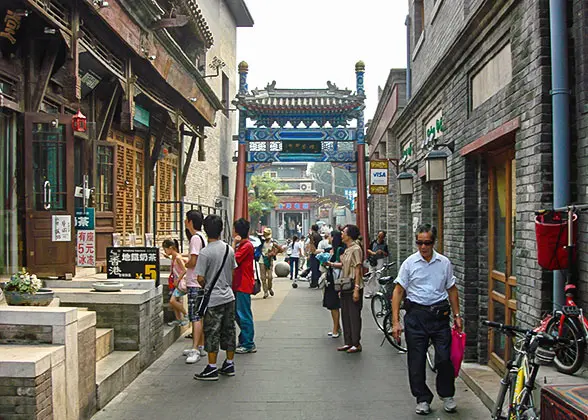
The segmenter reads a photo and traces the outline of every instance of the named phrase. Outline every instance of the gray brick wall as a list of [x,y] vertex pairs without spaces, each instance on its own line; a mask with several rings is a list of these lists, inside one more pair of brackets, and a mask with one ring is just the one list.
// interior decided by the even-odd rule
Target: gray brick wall
[[[425,4],[425,40],[413,63],[413,96],[402,114],[392,126],[392,144],[389,150],[398,150],[405,139],[412,138],[417,150],[417,159],[422,159],[424,153],[421,147],[426,121],[442,108],[445,130],[443,142],[455,141],[455,152],[449,159],[449,179],[444,182],[444,252],[453,262],[466,318],[466,329],[469,334],[467,360],[485,361],[487,354],[486,331],[479,327],[479,321],[487,316],[488,298],[488,181],[487,156],[462,157],[459,152],[464,146],[513,119],[520,118],[520,128],[515,135],[516,195],[515,249],[518,305],[517,322],[523,325],[535,325],[546,307],[551,306],[550,274],[544,274],[537,264],[533,216],[536,209],[548,206],[552,198],[550,78],[548,0],[454,1],[444,0],[432,25]],[[412,226],[414,217],[420,222],[436,223],[435,189],[415,176],[415,193],[411,196],[397,196],[397,255],[399,264],[414,250]],[[469,104],[470,80],[483,63],[501,46],[505,39],[510,39],[513,69],[512,81],[476,109],[471,110]],[[586,128],[586,119],[579,117],[578,126]],[[588,257],[582,268],[588,272]],[[576,42],[574,48],[587,48]]]
[[79,385],[78,389],[79,399],[79,419],[82,420],[90,419],[96,411],[96,327],[90,327],[78,333],[78,371]]
[[47,371],[35,378],[18,378],[0,377],[0,419],[5,420],[48,420],[53,418],[51,375],[51,371]]
[[52,326],[22,325],[0,324],[0,344],[52,344]]

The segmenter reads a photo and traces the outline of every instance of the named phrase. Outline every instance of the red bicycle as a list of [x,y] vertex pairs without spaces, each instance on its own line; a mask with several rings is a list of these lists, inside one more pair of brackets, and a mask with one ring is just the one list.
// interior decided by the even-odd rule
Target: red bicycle
[[[564,290],[565,294],[565,304],[560,309],[556,309],[545,317],[534,331],[539,332],[545,332],[554,337],[569,340],[566,344],[558,343],[554,346],[555,357],[554,362],[558,371],[567,374],[573,374],[581,368],[584,362],[586,343],[588,336],[588,319],[584,316],[583,311],[575,302],[577,288],[575,276],[575,248],[574,225],[577,219],[577,211],[588,209],[588,205],[571,205],[566,207],[536,213],[543,221],[547,217],[550,221],[558,223],[564,230],[567,224],[567,244],[565,248],[567,259],[566,282]],[[553,252],[553,256],[548,263],[546,268],[554,269],[551,264],[557,256],[558,246],[556,242],[556,248]],[[567,212],[567,219],[566,214],[561,212]]]

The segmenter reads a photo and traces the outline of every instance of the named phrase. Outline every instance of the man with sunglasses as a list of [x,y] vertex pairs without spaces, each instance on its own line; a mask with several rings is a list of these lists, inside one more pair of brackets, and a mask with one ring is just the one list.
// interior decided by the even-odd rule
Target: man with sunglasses
[[408,360],[409,380],[412,394],[417,399],[416,414],[429,415],[433,394],[426,384],[426,355],[430,339],[434,345],[437,374],[436,386],[438,394],[443,399],[445,412],[455,412],[457,407],[454,400],[455,386],[454,368],[450,359],[451,333],[449,322],[451,312],[458,332],[462,330],[462,321],[459,311],[459,298],[452,266],[448,258],[435,251],[436,229],[427,223],[417,228],[415,235],[418,251],[407,258],[400,267],[392,300],[392,312],[393,322],[392,335],[396,340],[400,340],[402,329],[399,318],[400,306],[403,297],[406,293],[404,305],[406,312],[404,320],[405,334],[408,351]]

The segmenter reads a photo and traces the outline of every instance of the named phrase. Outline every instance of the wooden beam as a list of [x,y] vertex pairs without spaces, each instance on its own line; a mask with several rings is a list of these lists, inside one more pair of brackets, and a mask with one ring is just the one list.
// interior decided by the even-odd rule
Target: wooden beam
[[38,75],[34,91],[32,95],[30,111],[34,112],[39,112],[40,107],[46,91],[54,66],[59,50],[59,44],[56,42],[49,42],[45,51]]
[[149,161],[149,165],[147,169],[149,176],[149,185],[155,185],[155,176],[154,172],[155,166],[158,160],[162,147],[164,139],[167,126],[167,118],[164,117],[164,120],[161,124],[153,133],[153,137],[155,137],[155,141],[150,157]]
[[114,91],[107,105],[103,106],[97,121],[99,127],[97,139],[103,141],[107,139],[112,123],[117,105],[122,93],[122,89],[119,82],[117,80],[114,84]]
[[192,135],[190,144],[184,164],[182,171],[181,177],[182,181],[182,184],[185,184],[186,182],[189,169],[193,154],[195,149],[196,143],[198,137],[197,137],[196,133],[191,133],[191,135]]

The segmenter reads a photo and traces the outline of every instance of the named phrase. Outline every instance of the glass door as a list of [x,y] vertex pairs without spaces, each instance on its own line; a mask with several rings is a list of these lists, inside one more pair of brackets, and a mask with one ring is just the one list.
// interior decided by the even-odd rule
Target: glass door
[[[492,157],[489,173],[489,291],[489,310],[488,318],[492,321],[509,324],[515,324],[517,304],[516,299],[516,279],[514,275],[516,262],[514,258],[516,217],[516,165],[513,151],[509,151]],[[500,370],[504,369],[505,361],[510,359],[512,350],[512,341],[504,335],[490,330],[489,335],[489,364]]]
[[74,195],[74,148],[71,124],[71,116],[34,113],[26,113],[25,118],[25,168],[26,212],[27,223],[26,230],[26,265],[29,271],[43,277],[62,277],[67,273],[75,274],[75,237],[73,229]]

